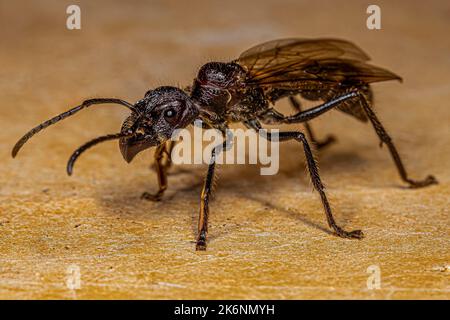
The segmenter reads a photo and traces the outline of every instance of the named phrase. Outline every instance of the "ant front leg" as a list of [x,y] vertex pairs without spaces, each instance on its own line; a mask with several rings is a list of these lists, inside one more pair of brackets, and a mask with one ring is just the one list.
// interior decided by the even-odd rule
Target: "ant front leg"
[[[173,146],[173,141],[169,141],[162,144],[157,147],[154,156],[155,161],[154,163],[154,167],[157,174],[158,180],[159,189],[155,194],[151,194],[145,191],[141,196],[141,198],[146,200],[153,201],[160,201],[168,185],[167,178],[167,171],[171,164],[171,153]],[[164,154],[166,154],[166,159],[164,162]]]
[[168,171],[172,165],[172,159],[171,157],[172,151],[177,141],[169,140],[165,142],[165,147],[162,152],[163,152],[163,158],[161,161],[161,165]]
[[212,187],[214,179],[215,169],[215,154],[216,152],[214,148],[211,155],[211,160],[208,169],[201,194],[200,204],[200,208],[198,226],[198,233],[196,243],[196,251],[202,251],[206,250],[206,244],[208,228],[209,206],[209,202],[212,191]]
[[209,165],[203,188],[201,194],[200,209],[198,225],[198,233],[196,241],[196,251],[202,251],[206,250],[206,244],[208,228],[209,206],[209,202],[212,190],[213,179],[214,179],[215,164],[214,162]]
[[[308,122],[304,122],[304,126],[311,142],[315,145],[317,149],[321,149],[328,146],[333,143],[337,141],[334,135],[326,135],[328,136],[324,140],[320,141],[316,139],[315,134],[314,134],[310,125]],[[297,112],[301,112],[302,110],[300,101],[293,96],[290,96],[289,99],[292,106]]]
[[229,150],[233,142],[233,137],[229,132],[224,134],[226,138],[223,144],[215,147],[211,152],[211,157],[208,168],[203,187],[201,194],[200,203],[200,208],[198,226],[198,233],[196,241],[196,251],[202,251],[206,250],[206,246],[208,227],[209,207],[209,203],[212,192],[214,180],[216,161],[216,156],[224,150]]

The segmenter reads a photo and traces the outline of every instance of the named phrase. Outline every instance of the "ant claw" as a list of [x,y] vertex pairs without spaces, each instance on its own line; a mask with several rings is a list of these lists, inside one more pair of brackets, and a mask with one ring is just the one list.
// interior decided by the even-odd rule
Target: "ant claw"
[[141,198],[142,199],[150,201],[152,201],[156,202],[161,201],[162,197],[162,193],[161,195],[159,192],[155,194],[151,194],[147,192],[143,192],[145,193],[142,193]]
[[363,239],[364,237],[364,233],[360,230],[355,230],[347,233],[348,237],[348,238],[357,239]]
[[206,242],[202,240],[198,240],[196,244],[196,251],[205,251],[206,249]]
[[201,231],[199,235],[198,236],[196,244],[196,251],[205,251],[206,249],[206,235],[205,231]]
[[354,230],[349,232],[341,229],[337,230],[336,229],[336,233],[339,237],[351,239],[363,239],[364,237],[364,233],[360,230]]
[[319,149],[319,150],[328,146],[331,144],[336,142],[337,140],[337,138],[333,135],[328,135],[324,141],[317,142],[316,145],[317,149]]
[[428,175],[424,180],[417,181],[413,180],[410,180],[406,181],[410,184],[410,188],[420,188],[435,184],[438,184],[438,180],[432,175]]

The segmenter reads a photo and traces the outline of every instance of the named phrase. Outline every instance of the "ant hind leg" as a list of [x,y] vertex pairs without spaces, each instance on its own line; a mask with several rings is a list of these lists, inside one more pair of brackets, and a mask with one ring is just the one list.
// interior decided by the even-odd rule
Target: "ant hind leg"
[[349,100],[358,99],[364,111],[372,125],[382,144],[386,144],[388,148],[402,180],[410,185],[411,188],[419,188],[439,183],[434,176],[428,175],[424,180],[414,180],[409,178],[400,156],[391,138],[388,134],[372,109],[364,94],[360,88],[354,88],[346,93],[336,97],[320,105],[298,113],[294,115],[282,118],[280,115],[276,117],[273,111],[268,112],[267,116],[272,118],[278,123],[285,123],[289,124],[296,123],[303,123],[313,119],[337,107],[342,103]]
[[428,175],[425,179],[421,180],[414,180],[409,178],[400,156],[392,140],[379,120],[375,113],[370,106],[369,103],[363,94],[359,93],[360,101],[361,105],[368,117],[373,126],[376,133],[380,139],[380,147],[384,143],[388,148],[402,180],[410,185],[411,188],[419,188],[424,187],[438,183],[437,179],[432,175]]
[[[309,123],[308,122],[304,122],[304,126],[310,140],[316,147],[319,150],[328,146],[333,143],[337,141],[336,137],[333,135],[327,135],[325,139],[323,140],[317,140],[315,136]],[[300,101],[293,96],[289,96],[289,100],[291,104],[291,105],[297,112],[301,112],[302,110]]]

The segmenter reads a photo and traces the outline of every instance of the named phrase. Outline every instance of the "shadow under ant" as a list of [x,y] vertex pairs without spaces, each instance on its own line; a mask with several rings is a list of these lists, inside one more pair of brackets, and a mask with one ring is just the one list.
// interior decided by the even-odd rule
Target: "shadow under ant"
[[[191,170],[183,166],[175,166],[170,169],[169,176],[169,189],[162,201],[156,202],[147,201],[140,199],[140,194],[149,187],[149,183],[140,182],[136,185],[129,187],[122,184],[118,185],[108,185],[110,195],[107,200],[101,195],[97,197],[100,205],[106,208],[108,212],[113,212],[120,208],[120,214],[132,218],[144,219],[149,215],[163,215],[170,214],[169,210],[160,210],[171,204],[177,206],[188,198],[192,198],[191,204],[198,204],[199,196],[204,177],[204,166],[197,166]],[[220,193],[231,193],[238,197],[257,202],[273,210],[284,213],[308,226],[324,232],[330,235],[335,234],[325,226],[314,222],[303,214],[283,207],[273,202],[254,195],[264,193],[263,187],[275,179],[257,174],[258,166],[248,165],[236,165],[226,170],[221,170],[219,185]],[[322,169],[332,166],[335,171],[365,167],[365,160],[352,152],[336,151],[321,157]],[[305,171],[305,163],[301,156],[301,150],[296,150],[295,146],[288,146],[287,151],[290,155],[298,151],[298,159],[291,160],[284,164],[275,178],[280,180],[287,179],[298,179],[299,187],[309,184],[309,179]],[[192,217],[192,233],[194,237],[197,232],[198,206],[186,205],[186,209]],[[170,180],[180,182],[180,178],[187,175],[190,182],[184,186],[171,188]],[[251,192],[241,186],[240,180],[244,175],[247,183],[252,185]],[[213,240],[221,237],[224,233],[216,230],[208,239]],[[156,188],[156,177],[152,170],[148,170],[149,179],[155,179],[152,188]],[[229,228],[226,232],[239,228],[237,224],[235,228]],[[215,221],[214,224],[221,225],[221,221]],[[344,217],[344,222],[350,218]],[[299,206],[302,201],[299,197]],[[105,190],[101,189],[104,196]],[[292,172],[296,173],[293,178]]]

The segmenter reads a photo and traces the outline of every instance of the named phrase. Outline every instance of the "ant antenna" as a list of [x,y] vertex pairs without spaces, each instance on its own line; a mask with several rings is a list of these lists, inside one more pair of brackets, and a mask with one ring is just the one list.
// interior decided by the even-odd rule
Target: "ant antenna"
[[37,126],[29,131],[16,143],[12,151],[12,157],[14,158],[25,143],[33,136],[42,130],[70,116],[71,116],[79,111],[92,105],[109,103],[113,103],[122,105],[128,108],[133,112],[137,112],[137,109],[130,103],[120,99],[110,98],[97,98],[95,99],[90,99],[85,101],[80,105],[69,110],[46,121]]

